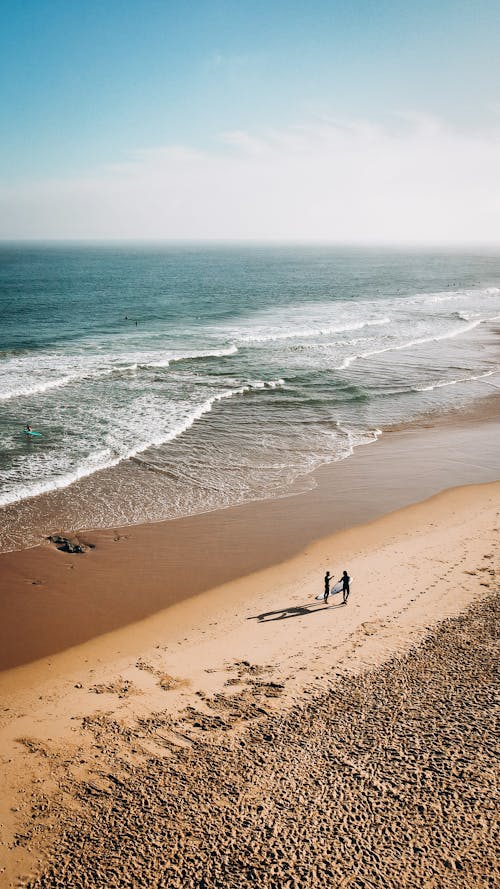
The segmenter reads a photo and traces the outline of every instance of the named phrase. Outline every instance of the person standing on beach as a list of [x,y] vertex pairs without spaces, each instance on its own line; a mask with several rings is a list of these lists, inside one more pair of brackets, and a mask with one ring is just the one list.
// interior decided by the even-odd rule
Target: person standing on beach
[[350,578],[346,570],[344,570],[341,579],[343,586],[342,585],[343,599],[343,604],[346,604],[350,593]]
[[327,605],[328,601],[328,600],[330,592],[330,586],[331,576],[329,571],[327,571],[325,575],[324,582],[324,600]]

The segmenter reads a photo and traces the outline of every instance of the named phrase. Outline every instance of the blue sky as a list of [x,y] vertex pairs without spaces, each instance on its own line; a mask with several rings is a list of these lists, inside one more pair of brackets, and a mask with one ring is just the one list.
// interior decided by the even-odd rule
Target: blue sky
[[417,113],[438,119],[458,133],[482,132],[500,124],[500,78],[497,73],[500,30],[499,0],[395,2],[391,0],[338,2],[279,0],[245,2],[144,0],[63,0],[20,0],[4,4],[0,43],[0,183],[6,187],[87,175],[128,161],[130,154],[174,145],[207,152],[220,150],[221,134],[236,132],[260,134],[325,119],[367,121],[386,128],[388,133],[401,126],[404,115]]
[[500,3],[481,0],[474,2],[365,2],[292,2],[219,2],[162,2],[118,0],[45,2],[41,0],[5,3],[0,39],[1,89],[1,177],[49,175],[65,173],[116,160],[119,151],[178,142],[206,146],[220,131],[286,125],[318,113],[385,119],[394,111],[410,110],[437,113],[462,127],[476,126],[491,113],[489,106],[500,103],[500,78],[496,74],[500,29]]

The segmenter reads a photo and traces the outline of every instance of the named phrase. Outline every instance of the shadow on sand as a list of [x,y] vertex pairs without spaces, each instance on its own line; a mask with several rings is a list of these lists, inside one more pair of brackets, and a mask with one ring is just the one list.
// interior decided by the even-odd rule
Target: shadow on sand
[[247,618],[247,620],[256,620],[259,622],[267,622],[288,619],[288,618],[299,617],[314,614],[324,610],[331,610],[339,607],[343,607],[344,603],[340,602],[335,605],[325,605],[320,601],[316,606],[314,603],[300,606],[291,606],[253,616]]

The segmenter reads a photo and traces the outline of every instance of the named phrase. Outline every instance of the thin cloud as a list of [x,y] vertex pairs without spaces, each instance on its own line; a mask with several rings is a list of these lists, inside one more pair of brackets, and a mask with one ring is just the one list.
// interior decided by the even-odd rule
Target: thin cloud
[[254,137],[245,131],[238,130],[224,133],[220,137],[220,141],[232,148],[234,148],[242,154],[257,155],[262,155],[269,152],[271,146],[268,141]]
[[35,182],[0,189],[0,238],[91,238],[274,239],[325,240],[359,243],[447,243],[490,242],[500,239],[500,178],[498,171],[500,128],[464,134],[427,115],[405,113],[398,124],[387,126],[364,120],[341,121],[321,120],[263,134],[240,131],[223,134],[213,150],[200,150],[191,146],[175,145],[135,150],[111,166],[87,176]]
[[207,66],[208,70],[212,71],[242,68],[250,61],[249,55],[236,53],[230,54],[218,52],[213,52],[209,57],[207,61]]

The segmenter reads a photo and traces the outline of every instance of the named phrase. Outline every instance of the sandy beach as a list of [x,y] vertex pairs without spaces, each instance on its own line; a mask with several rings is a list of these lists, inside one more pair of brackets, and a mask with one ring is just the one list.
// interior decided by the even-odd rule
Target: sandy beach
[[500,889],[498,654],[500,550],[500,259],[499,94],[494,75],[500,24],[498,3],[394,3],[44,2],[6,3],[0,33],[2,80],[0,167],[0,722],[0,889]]
[[[500,522],[500,488],[493,461],[471,467],[467,450],[493,438],[498,426],[494,411],[480,422],[393,433],[382,447],[369,446],[344,464],[323,468],[309,493],[178,521],[77,535],[93,547],[80,554],[64,553],[51,544],[0,556],[4,594],[1,696],[2,809],[0,815],[0,878],[4,887],[125,886],[135,887],[495,886],[499,874],[494,860],[494,748],[491,704]],[[347,606],[333,596],[328,605],[316,600],[327,567],[338,577],[346,567],[354,578]],[[347,506],[336,531],[329,506],[332,490],[352,490],[352,512]],[[448,475],[465,484],[471,471],[484,483],[445,489]],[[415,455],[413,474],[408,478],[407,454]]]
[[[16,841],[29,849],[38,844],[41,828],[56,834],[50,858],[38,876],[28,877],[24,885],[39,889],[58,886],[251,887],[379,886],[482,887],[498,885],[499,871],[495,857],[496,759],[492,742],[494,735],[495,626],[498,616],[498,600],[489,599],[460,617],[446,621],[407,657],[395,657],[384,667],[331,683],[328,692],[305,688],[302,700],[282,712],[276,704],[285,687],[271,666],[234,663],[235,694],[202,695],[175,720],[162,711],[128,725],[105,710],[83,720],[86,745],[75,750],[76,761],[63,763],[35,740],[22,741],[35,758],[49,756],[58,794],[54,802],[43,791],[33,794],[34,823]],[[92,749],[94,761],[89,773],[81,774]]]

